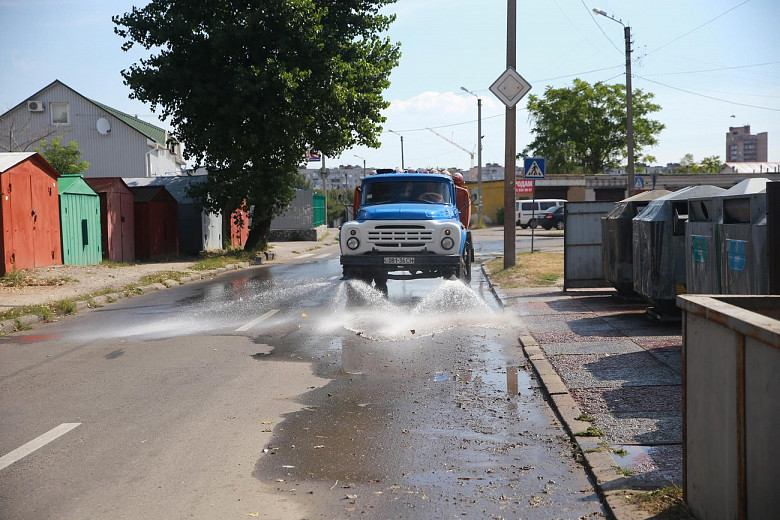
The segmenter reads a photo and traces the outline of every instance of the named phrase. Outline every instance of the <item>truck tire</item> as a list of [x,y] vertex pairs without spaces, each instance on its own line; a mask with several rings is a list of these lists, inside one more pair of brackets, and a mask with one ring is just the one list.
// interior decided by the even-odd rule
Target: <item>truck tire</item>
[[464,284],[469,285],[471,281],[471,260],[473,253],[471,246],[470,239],[466,244],[463,254],[461,256],[459,264],[455,274],[456,278],[463,282]]
[[[374,285],[376,290],[380,292],[386,297],[388,296],[387,278],[380,276],[374,276]],[[370,280],[369,283],[370,285]]]
[[538,221],[534,218],[533,218],[528,222],[528,226],[532,229],[536,229],[538,226]]

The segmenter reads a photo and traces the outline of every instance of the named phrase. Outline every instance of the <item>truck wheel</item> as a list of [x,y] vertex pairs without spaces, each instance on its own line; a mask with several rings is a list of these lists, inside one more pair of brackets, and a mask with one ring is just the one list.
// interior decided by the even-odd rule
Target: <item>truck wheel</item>
[[375,289],[381,292],[386,298],[388,294],[387,278],[379,277],[375,277],[374,280]]
[[531,219],[528,224],[528,226],[532,229],[536,229],[538,226],[538,221],[535,219]]
[[461,256],[460,263],[456,271],[456,277],[465,284],[469,286],[471,279],[471,269],[470,254],[468,250],[465,250],[463,255]]

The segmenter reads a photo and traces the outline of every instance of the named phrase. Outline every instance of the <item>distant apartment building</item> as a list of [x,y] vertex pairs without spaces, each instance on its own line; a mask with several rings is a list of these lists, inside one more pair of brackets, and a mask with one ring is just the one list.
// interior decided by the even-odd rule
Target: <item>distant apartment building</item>
[[730,127],[726,139],[726,162],[766,162],[768,159],[768,132],[763,132],[755,135],[751,134],[749,124],[741,127]]

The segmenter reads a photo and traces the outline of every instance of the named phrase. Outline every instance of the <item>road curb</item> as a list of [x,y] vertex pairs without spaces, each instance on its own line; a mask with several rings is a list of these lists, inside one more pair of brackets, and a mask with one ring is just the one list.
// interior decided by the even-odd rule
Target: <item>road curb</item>
[[[157,283],[112,293],[96,296],[86,299],[73,302],[76,312],[104,306],[124,298],[135,296],[180,285],[194,281],[198,281],[224,273],[254,266],[248,262],[239,262],[207,271],[196,272],[177,281],[173,280],[165,280],[161,283]],[[7,334],[28,329],[35,325],[47,322],[42,316],[34,314],[20,316],[14,319],[0,321],[0,334]],[[67,314],[59,318],[68,316]]]

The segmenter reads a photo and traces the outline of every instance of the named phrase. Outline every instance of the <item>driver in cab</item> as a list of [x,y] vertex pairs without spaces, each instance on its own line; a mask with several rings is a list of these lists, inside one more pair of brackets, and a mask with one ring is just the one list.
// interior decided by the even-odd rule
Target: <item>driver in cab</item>
[[442,190],[444,185],[443,183],[435,182],[426,182],[424,190],[419,196],[418,194],[417,200],[429,202],[444,202],[444,198],[442,194]]

